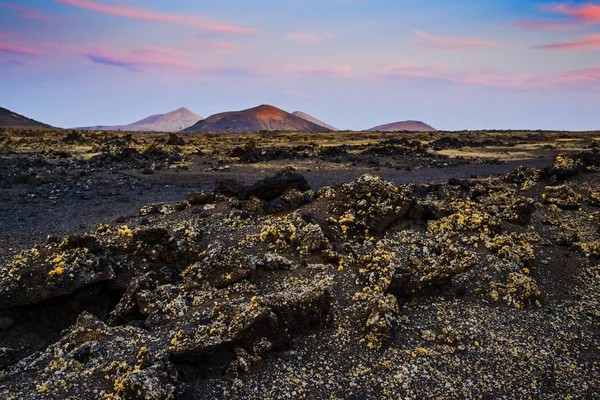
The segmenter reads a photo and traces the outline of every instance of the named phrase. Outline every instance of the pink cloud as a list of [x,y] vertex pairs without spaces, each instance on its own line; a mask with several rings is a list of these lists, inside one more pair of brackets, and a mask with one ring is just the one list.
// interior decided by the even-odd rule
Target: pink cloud
[[482,40],[453,37],[448,37],[431,35],[421,31],[416,30],[415,33],[419,38],[422,44],[426,47],[432,48],[437,50],[450,51],[466,50],[468,49],[492,47],[500,44],[498,42]]
[[409,62],[404,60],[400,60],[387,64],[380,65],[379,70],[390,71],[408,71],[421,72],[425,73],[444,70],[447,68],[441,65],[435,66],[416,66]]
[[347,65],[316,66],[307,66],[291,65],[275,65],[263,67],[260,71],[264,74],[270,75],[279,74],[293,74],[310,76],[325,77],[344,76],[348,76],[351,74],[352,70],[351,66]]
[[531,77],[526,74],[509,74],[505,75],[501,74],[486,74],[463,72],[459,72],[447,78],[452,82],[471,85],[484,86],[488,86],[506,88],[523,89],[532,87]]
[[388,64],[380,65],[378,68],[381,72],[398,77],[412,78],[433,79],[439,79],[439,75],[445,71],[446,67],[441,65],[433,66],[414,65],[407,61],[400,60]]
[[251,68],[219,66],[208,66],[195,60],[196,53],[165,48],[151,47],[146,47],[127,52],[117,51],[101,46],[83,47],[60,43],[48,43],[47,46],[54,49],[78,54],[86,58],[90,63],[104,66],[115,67],[132,71],[163,74],[162,73],[170,74],[171,76],[196,75],[227,76],[255,75],[258,73]]
[[492,75],[466,75],[457,77],[456,81],[460,83],[519,89],[541,89],[586,83],[587,84],[600,82],[600,68],[590,68],[557,73],[535,74]]
[[580,21],[587,23],[595,24],[600,23],[600,5],[598,5],[591,3],[579,5],[568,5],[564,3],[563,3],[549,7],[552,11],[575,18]]
[[444,81],[459,84],[516,89],[540,89],[580,84],[600,83],[600,68],[581,69],[557,73],[533,74],[528,73],[506,74],[491,70],[472,70],[452,71],[442,66],[418,66],[403,62],[399,62],[378,67],[384,76],[390,79],[416,79],[421,80]]
[[572,84],[591,83],[595,83],[600,82],[600,68],[589,68],[587,69],[581,69],[558,73],[537,75],[531,80],[533,85],[540,87],[547,87]]
[[353,69],[348,65],[332,65],[334,66],[322,67],[299,67],[292,69],[292,71],[303,75],[324,76],[339,76],[348,75]]
[[47,43],[47,46],[56,50],[71,52],[83,56],[93,63],[97,64],[124,68],[130,70],[146,72],[163,71],[202,70],[203,66],[197,63],[192,60],[192,53],[163,48],[153,47],[145,47],[128,52],[122,52],[113,50],[103,46],[82,47],[61,43]]
[[539,49],[558,50],[596,50],[600,49],[600,34],[587,35],[584,39],[573,41],[567,42],[553,43],[537,46],[535,47]]
[[241,51],[245,49],[245,47],[237,45],[232,43],[224,42],[215,42],[211,44],[212,48],[218,51],[229,53],[237,52]]
[[542,30],[565,31],[574,30],[580,28],[580,26],[574,24],[562,23],[542,22],[538,22],[526,20],[517,21],[517,25],[523,28],[535,30]]
[[8,44],[0,44],[0,53],[4,53],[24,55],[35,56],[41,56],[45,54],[40,51],[33,49],[25,47],[12,45]]
[[187,49],[192,50],[198,54],[202,54],[204,59],[215,55],[215,53],[236,53],[244,51],[247,49],[245,46],[239,45],[233,43],[227,42],[200,42],[189,40],[185,42]]
[[148,47],[139,49],[129,52],[118,52],[105,48],[95,46],[80,53],[91,61],[97,64],[120,67],[127,69],[149,72],[152,71],[171,71],[192,70],[201,71],[205,67],[191,60],[188,53],[168,49]]
[[33,9],[5,2],[1,2],[0,6],[11,9],[17,11],[17,15],[22,18],[34,20],[41,22],[48,22],[52,20],[51,17],[43,13]]
[[220,33],[247,35],[257,34],[259,31],[255,29],[245,28],[225,25],[207,20],[207,19],[191,16],[158,12],[148,9],[128,7],[121,5],[107,5],[91,0],[54,0],[55,2],[89,10],[113,16],[124,18],[151,21],[172,23],[182,25],[193,27]]

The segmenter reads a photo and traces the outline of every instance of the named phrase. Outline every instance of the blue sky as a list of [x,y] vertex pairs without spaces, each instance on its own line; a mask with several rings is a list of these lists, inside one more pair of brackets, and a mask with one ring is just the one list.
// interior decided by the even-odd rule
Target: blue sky
[[440,129],[540,129],[589,130],[600,128],[600,2],[584,1],[573,2],[470,0],[453,1],[413,0],[289,0],[285,2],[266,0],[242,1],[142,0],[0,0],[0,106],[60,127],[129,123],[155,113],[165,112],[184,106],[203,116],[270,103],[291,112],[299,109],[342,129],[366,129],[379,124],[408,119],[422,120]]

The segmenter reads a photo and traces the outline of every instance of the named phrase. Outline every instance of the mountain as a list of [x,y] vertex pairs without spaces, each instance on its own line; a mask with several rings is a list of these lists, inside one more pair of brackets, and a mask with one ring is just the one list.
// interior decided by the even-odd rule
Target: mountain
[[305,120],[321,126],[328,129],[332,131],[338,131],[340,130],[320,120],[305,113],[300,111],[297,111],[292,113],[292,114]]
[[270,131],[299,131],[328,132],[329,129],[269,105],[262,105],[257,107],[245,110],[233,112],[227,112],[213,115],[184,130],[186,131],[199,132],[255,132],[263,130]]
[[390,132],[401,131],[427,132],[434,132],[438,130],[420,121],[401,121],[388,124],[377,126],[367,130],[370,131]]
[[138,121],[131,124],[118,126],[97,126],[76,128],[82,130],[106,130],[115,131],[119,130],[124,131],[146,131],[169,132],[173,132],[180,131],[195,124],[203,118],[185,108],[181,108],[165,114],[155,114]]
[[39,122],[21,115],[15,113],[7,109],[0,107],[0,127],[8,127],[31,128],[41,128],[48,129],[53,128],[52,126]]

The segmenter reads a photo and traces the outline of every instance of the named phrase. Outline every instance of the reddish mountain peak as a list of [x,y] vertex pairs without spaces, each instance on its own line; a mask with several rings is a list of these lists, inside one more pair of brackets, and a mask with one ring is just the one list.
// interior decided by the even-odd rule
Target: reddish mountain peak
[[284,111],[274,106],[267,104],[263,104],[252,109],[255,109],[253,110],[268,111],[273,111],[284,112]]
[[281,120],[285,119],[288,113],[274,106],[265,104],[259,106],[245,110],[239,112],[253,117],[260,121],[275,120]]
[[329,131],[328,129],[298,117],[276,107],[266,104],[256,107],[240,111],[232,111],[213,115],[189,128],[185,131],[216,131],[239,132],[252,132],[264,130],[271,131]]

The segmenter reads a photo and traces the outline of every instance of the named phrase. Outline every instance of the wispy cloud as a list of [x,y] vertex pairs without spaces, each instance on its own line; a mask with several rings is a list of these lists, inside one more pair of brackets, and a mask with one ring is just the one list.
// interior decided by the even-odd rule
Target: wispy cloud
[[594,4],[595,3],[579,4],[580,5],[562,3],[557,5],[549,6],[550,10],[561,14],[575,18],[580,21],[587,23],[596,24],[600,23],[600,5]]
[[271,65],[260,68],[262,74],[271,75],[299,75],[319,77],[339,77],[350,76],[352,72],[352,67],[349,65],[344,65],[314,66],[298,65],[286,64],[284,65]]
[[582,27],[579,25],[565,22],[561,23],[557,22],[539,22],[527,20],[521,20],[517,22],[517,25],[523,28],[535,30],[543,30],[562,31],[566,31],[579,29]]
[[233,66],[208,66],[197,60],[196,52],[154,47],[144,47],[128,52],[118,51],[102,46],[81,47],[62,43],[47,43],[48,47],[58,50],[78,54],[93,64],[124,69],[129,71],[146,73],[167,74],[171,76],[179,75],[200,76],[204,75],[219,76],[227,76],[256,75],[255,71],[251,68]]
[[384,78],[390,79],[442,81],[457,84],[515,89],[543,89],[570,85],[600,83],[600,68],[580,69],[556,73],[546,73],[542,74],[528,73],[507,74],[491,70],[451,70],[443,66],[426,66],[414,65],[402,61],[378,67]]
[[574,84],[583,84],[600,83],[600,68],[589,68],[587,69],[580,69],[557,73],[545,74],[539,74],[530,76],[527,82],[530,87],[550,87]]
[[314,43],[319,42],[326,39],[330,39],[334,36],[332,32],[329,31],[321,33],[290,33],[285,36],[289,40],[304,43]]
[[535,47],[539,49],[554,50],[600,50],[600,34],[592,34],[594,35],[589,35],[582,39],[573,41],[554,43],[546,44],[537,46]]
[[0,57],[0,65],[15,65],[19,66],[38,67],[44,67],[44,64],[30,61],[21,60],[9,58],[6,58]]
[[464,38],[445,36],[436,36],[417,30],[415,32],[423,46],[437,50],[448,51],[468,50],[469,49],[493,47],[498,45],[501,43],[493,41]]
[[297,71],[301,74],[307,75],[328,76],[342,76],[350,74],[352,70],[351,66],[347,65],[333,65],[333,66],[322,68],[311,68],[303,70],[301,69]]
[[228,53],[232,53],[242,51],[246,49],[244,48],[246,47],[227,42],[214,42],[210,44],[211,48],[218,51]]
[[289,70],[302,75],[319,76],[346,76],[352,72],[351,66],[347,65],[331,65],[333,66],[319,67],[296,67]]
[[134,71],[147,72],[159,71],[170,72],[185,70],[192,70],[199,71],[205,67],[198,62],[193,61],[190,53],[163,48],[151,47],[146,47],[127,52],[121,52],[100,46],[94,46],[87,48],[81,48],[67,45],[58,46],[65,50],[73,51],[83,56],[93,63],[110,66],[118,67]]
[[400,60],[390,63],[381,65],[378,67],[379,71],[384,73],[399,77],[401,76],[413,78],[433,78],[447,70],[447,67],[442,65],[416,65],[404,60]]
[[17,15],[22,18],[27,19],[35,20],[39,22],[48,22],[52,20],[50,16],[39,11],[26,7],[10,3],[4,2],[0,2],[0,6],[6,8],[16,11]]
[[199,42],[198,41],[188,40],[186,43],[187,49],[192,50],[206,57],[213,55],[216,53],[236,53],[244,51],[248,48],[234,43],[222,41],[212,42],[203,41]]
[[159,12],[149,9],[129,7],[122,5],[108,5],[90,0],[54,0],[55,2],[71,6],[85,9],[108,15],[124,18],[178,24],[219,33],[245,35],[251,35],[256,34],[260,31],[253,29],[227,25],[209,20],[208,18]]
[[0,53],[16,54],[20,55],[37,56],[41,56],[45,54],[38,50],[33,49],[26,47],[8,44],[4,44],[0,43]]

